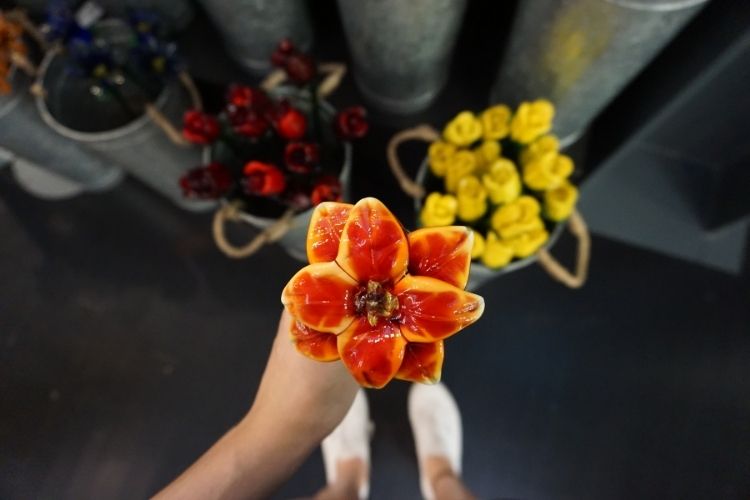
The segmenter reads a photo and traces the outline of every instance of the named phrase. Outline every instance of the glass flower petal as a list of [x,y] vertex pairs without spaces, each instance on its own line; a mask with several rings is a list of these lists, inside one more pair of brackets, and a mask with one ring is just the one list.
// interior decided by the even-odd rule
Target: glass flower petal
[[348,327],[354,319],[354,297],[357,290],[357,283],[333,262],[310,264],[299,271],[289,282],[282,292],[282,302],[290,314],[307,326],[315,330],[328,333],[338,334]]
[[425,228],[409,233],[408,237],[409,245],[409,271],[411,275],[432,277],[446,282],[462,289],[466,286],[468,280],[471,261],[471,254],[473,243],[473,234],[470,229],[462,226],[431,228]]
[[339,354],[342,361],[360,385],[373,388],[380,388],[384,386],[394,377],[402,363],[405,348],[407,343],[399,331],[398,324],[390,321],[380,321],[373,327],[363,318],[359,318],[347,329],[337,337]]
[[311,359],[325,362],[338,360],[339,356],[337,346],[337,339],[336,335],[330,333],[320,332],[309,328],[302,323],[293,319],[290,331],[292,341],[299,352]]
[[342,231],[353,206],[351,204],[332,202],[323,202],[316,207],[312,215],[307,235],[306,246],[309,263],[328,262],[335,260],[338,250]]
[[439,341],[432,343],[408,343],[406,347],[402,364],[395,377],[398,379],[412,382],[433,384],[440,381],[442,368],[444,357],[444,348],[443,341]]
[[406,236],[399,222],[387,208],[376,198],[366,198],[359,201],[352,210],[344,228],[336,261],[344,271],[360,282],[373,281],[384,283],[389,282],[395,283],[406,273],[408,261],[408,246]]
[[467,292],[447,283],[431,277],[408,275],[394,286],[394,292],[398,299],[402,334],[411,342],[433,342],[450,336],[476,321],[483,314],[484,302],[480,296]]

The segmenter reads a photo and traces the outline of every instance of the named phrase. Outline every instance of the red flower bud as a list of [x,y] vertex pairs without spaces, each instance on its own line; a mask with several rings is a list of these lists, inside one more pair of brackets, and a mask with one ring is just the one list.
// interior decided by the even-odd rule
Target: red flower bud
[[257,138],[263,135],[269,127],[269,123],[265,117],[261,112],[251,108],[243,108],[231,107],[228,110],[228,117],[234,131],[238,134],[246,137]]
[[208,144],[214,142],[220,134],[220,128],[218,120],[213,116],[207,114],[197,110],[189,110],[184,114],[183,121],[183,128],[182,133],[184,138],[188,141],[195,144]]
[[369,129],[369,124],[366,115],[366,110],[360,106],[346,108],[337,113],[334,119],[334,128],[336,133],[341,139],[346,140],[360,139],[366,135]]
[[301,138],[305,135],[307,127],[306,117],[301,111],[286,104],[281,111],[276,113],[275,127],[278,133],[282,138],[289,140],[297,140]]
[[342,197],[342,189],[340,181],[336,177],[329,175],[320,178],[313,188],[311,195],[311,200],[314,207],[325,201],[341,201]]
[[310,82],[316,77],[317,73],[316,63],[313,58],[305,54],[297,52],[287,57],[286,63],[284,66],[285,71],[292,82],[301,86]]
[[243,183],[243,187],[246,193],[253,195],[270,196],[277,195],[283,192],[286,186],[286,180],[283,173],[274,165],[258,161],[250,161],[244,167],[243,172],[244,176]]
[[265,92],[260,89],[242,85],[235,85],[230,86],[230,87],[227,93],[227,102],[229,107],[242,108],[248,108],[263,109],[269,105],[269,99]]
[[292,42],[287,38],[281,40],[279,44],[272,54],[271,59],[272,65],[279,67],[284,67],[286,64],[287,58],[296,51],[296,49]]
[[286,145],[284,153],[284,158],[288,169],[293,172],[303,174],[310,173],[317,165],[319,161],[319,147],[317,143],[291,142]]
[[195,168],[190,170],[183,175],[179,181],[184,197],[203,199],[216,199],[224,195],[229,192],[233,185],[233,181],[231,173],[225,166],[217,162],[213,162],[208,165]]

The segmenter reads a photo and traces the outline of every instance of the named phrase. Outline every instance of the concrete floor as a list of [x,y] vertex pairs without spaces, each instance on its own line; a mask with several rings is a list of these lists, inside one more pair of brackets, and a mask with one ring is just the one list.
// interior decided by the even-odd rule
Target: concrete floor
[[[60,202],[39,201],[22,192],[5,171],[0,175],[0,499],[133,499],[152,494],[190,464],[245,412],[254,394],[279,314],[278,292],[300,264],[273,247],[246,261],[229,261],[215,249],[209,235],[210,216],[184,213],[130,180],[111,192]],[[481,322],[448,342],[444,379],[461,406],[465,427],[464,479],[481,498],[599,499],[604,498],[747,498],[750,493],[750,316],[748,279],[732,277],[595,237],[589,284],[573,292],[553,282],[536,266],[502,277],[482,288],[488,307]],[[374,424],[372,498],[418,499],[417,467],[406,412],[406,384],[395,383],[385,390],[369,392]],[[324,483],[322,461],[316,452],[276,496],[286,498],[312,493]],[[369,192],[386,200],[409,222],[409,206],[386,176],[355,182],[355,193]],[[571,258],[571,240],[566,236],[556,249],[563,259]]]

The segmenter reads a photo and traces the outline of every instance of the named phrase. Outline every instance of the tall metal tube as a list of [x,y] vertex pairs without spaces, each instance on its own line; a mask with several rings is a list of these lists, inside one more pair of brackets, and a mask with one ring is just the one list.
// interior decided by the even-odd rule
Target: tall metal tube
[[370,104],[388,112],[407,114],[422,110],[431,104],[445,84],[453,50],[466,6],[466,0],[337,0],[354,65],[354,76],[360,89]]
[[200,0],[201,4],[209,15],[221,33],[227,50],[237,62],[250,72],[261,75],[270,69],[270,56],[281,39],[290,38],[296,46],[304,50],[309,49],[312,43],[313,35],[306,2],[302,0]]
[[553,102],[557,109],[554,130],[564,144],[570,144],[579,136],[596,116],[656,55],[705,4],[707,0],[526,0],[520,3],[511,38],[491,93],[491,103],[501,102],[515,105],[522,101],[543,97]]

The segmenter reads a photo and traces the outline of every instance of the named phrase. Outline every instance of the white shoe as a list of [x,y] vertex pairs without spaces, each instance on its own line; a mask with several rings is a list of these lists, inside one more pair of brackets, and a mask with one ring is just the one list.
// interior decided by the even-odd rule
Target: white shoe
[[369,488],[370,454],[369,441],[374,426],[369,419],[368,403],[364,390],[359,389],[347,414],[339,425],[335,428],[333,432],[322,441],[321,445],[327,481],[328,485],[336,483],[337,463],[346,459],[359,458],[364,462],[367,474],[364,484],[360,485],[358,495],[361,500],[369,498]]
[[423,469],[427,456],[442,456],[448,460],[454,472],[459,476],[461,471],[462,441],[462,428],[460,412],[457,404],[448,389],[441,382],[433,385],[412,384],[408,398],[408,409],[411,426],[415,441],[417,455],[420,471],[420,486],[423,497],[427,500],[433,500],[435,496],[432,486],[429,482]]

